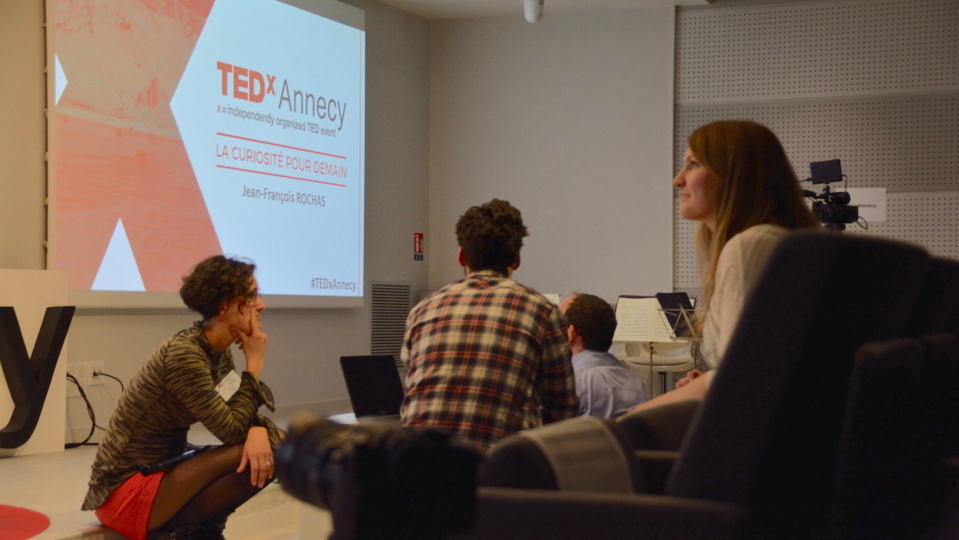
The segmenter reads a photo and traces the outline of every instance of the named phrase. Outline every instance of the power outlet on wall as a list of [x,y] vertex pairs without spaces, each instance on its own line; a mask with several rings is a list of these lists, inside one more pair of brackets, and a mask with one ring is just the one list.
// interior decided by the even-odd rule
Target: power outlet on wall
[[95,361],[89,363],[90,375],[90,379],[89,386],[98,385],[103,385],[103,379],[102,375],[104,366],[102,361]]
[[[67,373],[75,378],[80,387],[85,390],[89,383],[90,379],[90,373],[89,364],[85,363],[67,364]],[[79,397],[80,395],[77,385],[68,379],[67,384],[67,397]]]
[[[74,363],[67,365],[67,373],[75,377],[80,386],[85,392],[92,386],[101,386],[104,384],[102,375],[104,367],[103,361],[92,361],[94,362]],[[79,397],[80,393],[74,382],[67,380],[67,397]]]

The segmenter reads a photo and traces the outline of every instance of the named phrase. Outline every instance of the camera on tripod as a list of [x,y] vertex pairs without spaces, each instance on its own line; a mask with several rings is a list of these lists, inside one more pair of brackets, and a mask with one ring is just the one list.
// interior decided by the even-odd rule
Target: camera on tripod
[[434,430],[406,428],[388,424],[345,425],[305,413],[291,420],[289,433],[274,453],[277,474],[283,489],[300,500],[331,512],[334,530],[329,540],[436,540],[467,531],[472,527],[477,505],[477,474],[480,458],[476,451],[445,433]]
[[810,163],[811,178],[807,179],[814,184],[825,184],[821,195],[804,189],[804,195],[813,200],[812,207],[812,212],[819,222],[823,224],[826,229],[837,230],[845,230],[845,224],[858,222],[859,217],[858,206],[848,204],[851,200],[849,193],[845,191],[837,192],[830,191],[829,184],[843,180],[844,176],[841,171],[840,159]]

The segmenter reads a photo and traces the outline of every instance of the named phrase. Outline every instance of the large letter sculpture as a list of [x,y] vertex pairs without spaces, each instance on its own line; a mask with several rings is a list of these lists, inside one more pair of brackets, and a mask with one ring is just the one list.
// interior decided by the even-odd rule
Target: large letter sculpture
[[0,432],[0,448],[11,449],[20,447],[30,439],[37,425],[66,335],[75,311],[75,306],[48,307],[34,346],[32,355],[28,357],[18,321],[13,307],[0,307],[0,362],[14,406],[9,423]]

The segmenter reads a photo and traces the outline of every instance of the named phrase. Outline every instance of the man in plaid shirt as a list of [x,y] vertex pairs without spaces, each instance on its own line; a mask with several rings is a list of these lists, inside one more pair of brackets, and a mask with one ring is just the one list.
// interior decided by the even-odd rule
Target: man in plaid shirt
[[511,280],[511,272],[519,267],[522,239],[528,234],[518,210],[505,201],[495,199],[481,206],[474,206],[461,216],[455,229],[459,246],[459,264],[465,268],[466,277],[451,283],[416,305],[408,319],[401,357],[408,370],[405,398],[401,410],[402,423],[409,426],[435,428],[451,432],[484,452],[506,434],[575,416],[578,409],[569,343],[561,323],[558,307],[534,290]]

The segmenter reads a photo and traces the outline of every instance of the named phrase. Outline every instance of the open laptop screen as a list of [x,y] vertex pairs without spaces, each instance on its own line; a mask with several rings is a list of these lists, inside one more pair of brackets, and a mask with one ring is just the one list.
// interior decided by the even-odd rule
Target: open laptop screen
[[340,362],[350,399],[356,418],[399,415],[400,408],[404,395],[404,390],[394,358],[390,355],[364,355],[360,356],[341,356]]

